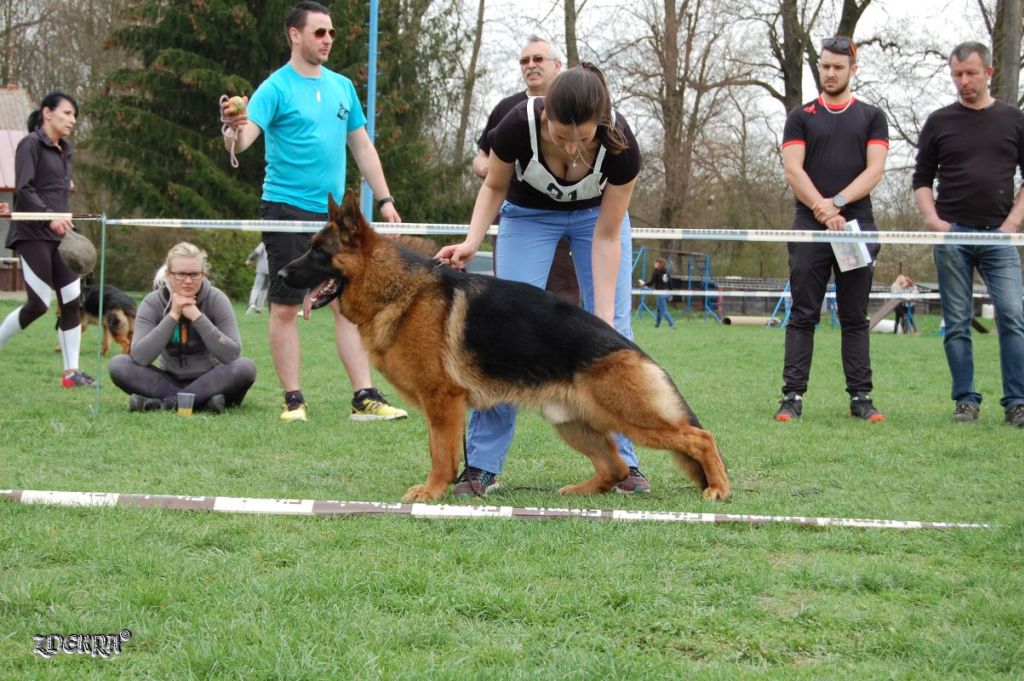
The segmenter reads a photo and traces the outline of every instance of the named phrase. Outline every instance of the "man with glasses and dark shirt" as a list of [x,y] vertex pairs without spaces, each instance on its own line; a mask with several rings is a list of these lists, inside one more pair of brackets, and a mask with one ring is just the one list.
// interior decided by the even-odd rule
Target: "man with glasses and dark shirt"
[[[789,113],[785,124],[782,154],[786,178],[796,197],[796,208],[793,229],[844,231],[847,221],[856,219],[862,231],[876,231],[869,194],[882,178],[889,145],[887,121],[881,109],[856,99],[851,92],[851,80],[857,69],[855,43],[845,36],[824,39],[818,66],[822,88],[820,96]],[[786,331],[782,399],[774,418],[782,423],[800,418],[812,361],[814,337],[829,279],[834,273],[838,314],[841,325],[841,354],[852,416],[872,423],[884,421],[884,415],[873,405],[867,306],[879,244],[867,244],[871,260],[867,266],[841,271],[831,243],[812,242],[788,243],[792,305]]]
[[[977,42],[964,42],[953,50],[948,61],[959,101],[935,111],[927,118],[919,137],[916,167],[912,180],[916,204],[931,231],[970,234],[1018,233],[1024,218],[1024,191],[1014,196],[1014,179],[1019,167],[1024,173],[1024,115],[1018,107],[995,100],[988,89],[993,70],[989,47]],[[1020,255],[1013,244],[973,245],[936,245],[934,251],[945,329],[944,346],[952,378],[953,420],[959,422],[978,421],[982,396],[975,386],[971,329],[974,308],[973,293],[974,271],[979,271],[995,308],[999,339],[1003,389],[1002,405],[1006,424],[1024,428],[1024,317]],[[933,193],[933,182],[938,179],[938,200]]]

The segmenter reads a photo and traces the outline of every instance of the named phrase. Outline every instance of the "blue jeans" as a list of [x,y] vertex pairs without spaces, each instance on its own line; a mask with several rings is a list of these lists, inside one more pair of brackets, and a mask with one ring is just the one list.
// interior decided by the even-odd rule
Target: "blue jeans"
[[[981,403],[982,397],[975,387],[971,323],[973,316],[973,275],[975,268],[982,277],[995,308],[999,339],[1003,389],[1002,407],[1008,409],[1024,403],[1024,312],[1020,255],[1015,246],[944,245],[934,247],[934,258],[937,270],[945,329],[944,346],[952,378],[951,398],[956,402]],[[953,223],[951,232],[982,233],[993,232],[996,228],[976,228]]]
[[655,326],[659,326],[663,318],[666,320],[670,327],[674,327],[674,322],[668,308],[668,296],[663,296],[659,295],[654,297],[656,298],[656,322]]
[[[524,282],[541,288],[545,286],[558,243],[563,236],[568,237],[578,280],[584,309],[594,312],[594,285],[591,259],[594,230],[599,212],[599,207],[573,211],[556,211],[526,208],[505,201],[501,209],[499,233],[497,239],[496,275],[503,279]],[[471,410],[467,435],[467,461],[470,466],[500,475],[515,432],[517,409],[514,405],[503,404],[488,410]],[[627,338],[633,339],[631,326],[632,248],[630,219],[627,213],[623,219],[621,233],[622,254],[615,291],[614,328]],[[616,435],[620,454],[628,466],[639,466],[632,443],[622,435]]]

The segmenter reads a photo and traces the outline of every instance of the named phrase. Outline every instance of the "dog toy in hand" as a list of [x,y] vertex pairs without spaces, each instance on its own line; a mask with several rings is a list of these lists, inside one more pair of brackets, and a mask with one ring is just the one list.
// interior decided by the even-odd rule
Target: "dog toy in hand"
[[230,115],[236,115],[245,112],[247,107],[247,104],[244,98],[240,96],[234,96],[226,99],[228,106],[227,113]]
[[[230,151],[229,149],[231,167],[236,168],[239,166],[234,150],[238,135],[237,131],[231,128],[228,117],[229,116],[233,117],[246,111],[247,103],[243,97],[239,96],[228,97],[227,95],[222,95],[219,100],[221,111],[222,133],[230,142]],[[225,112],[225,103],[228,109]]]

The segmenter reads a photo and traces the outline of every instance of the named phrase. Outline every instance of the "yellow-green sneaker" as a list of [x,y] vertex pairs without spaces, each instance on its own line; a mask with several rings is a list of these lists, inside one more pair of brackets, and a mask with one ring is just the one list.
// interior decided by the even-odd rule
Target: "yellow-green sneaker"
[[407,418],[407,411],[391,406],[375,388],[369,388],[358,391],[353,398],[350,419],[357,421],[391,420]]
[[306,404],[302,402],[291,408],[286,404],[284,406],[279,418],[284,422],[307,422],[307,409]]

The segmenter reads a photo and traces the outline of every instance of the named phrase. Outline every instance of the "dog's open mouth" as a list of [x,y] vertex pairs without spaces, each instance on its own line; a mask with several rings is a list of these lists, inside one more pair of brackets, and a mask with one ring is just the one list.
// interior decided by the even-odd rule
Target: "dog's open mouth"
[[313,309],[318,309],[330,303],[338,294],[340,283],[338,279],[332,277],[327,279],[308,291],[303,302],[303,318],[308,320]]

